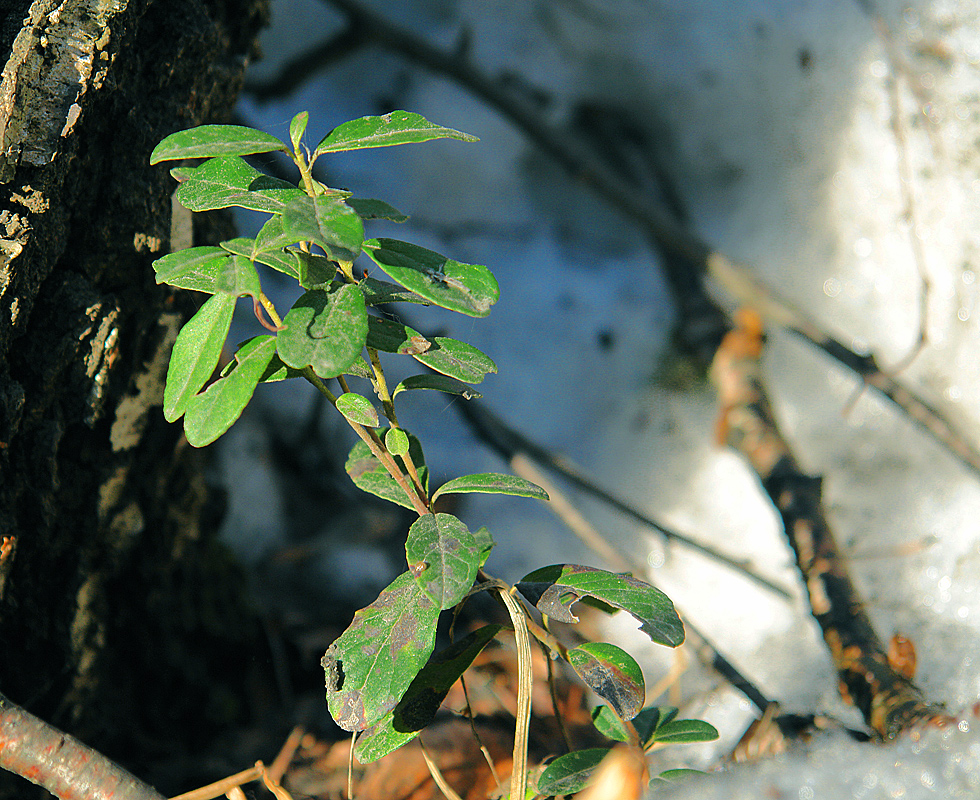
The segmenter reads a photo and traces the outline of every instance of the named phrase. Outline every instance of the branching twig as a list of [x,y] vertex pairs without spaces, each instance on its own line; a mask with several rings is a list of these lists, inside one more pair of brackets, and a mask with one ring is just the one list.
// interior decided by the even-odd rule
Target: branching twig
[[594,158],[590,149],[572,135],[545,122],[537,108],[520,99],[455,53],[445,52],[351,0],[323,0],[345,12],[352,25],[359,26],[376,43],[458,83],[502,114],[579,182],[587,186],[636,223],[670,254],[681,256],[703,272],[712,275],[740,304],[757,308],[769,323],[786,327],[860,375],[868,385],[880,391],[975,474],[980,477],[980,451],[942,413],[880,369],[874,356],[859,356],[823,329],[815,320],[752,275],[751,271],[716,251],[671,216],[669,212]]
[[[646,575],[647,567],[603,538],[581,515],[565,513],[570,506],[558,488],[545,481],[551,500],[549,505],[581,540],[606,560],[610,568],[624,571],[639,575]],[[693,646],[702,663],[713,669],[740,691],[763,712],[772,702],[722,654],[698,628],[685,617],[684,624],[688,634],[687,642]],[[558,460],[546,451],[529,442],[516,432],[509,429],[487,411],[481,410],[491,420],[500,425],[502,430],[513,435],[512,442],[526,443],[535,451],[543,462],[551,466]],[[520,475],[520,464],[530,462],[525,456],[526,448],[502,449],[502,439],[491,445],[506,458],[510,452],[509,462],[518,468],[516,472]],[[536,472],[532,478],[529,474],[522,476],[541,485],[542,474]],[[489,430],[481,432],[478,427],[477,432],[483,438],[489,434]]]
[[63,800],[164,800],[160,794],[99,753],[27,712],[0,694],[0,767],[35,783]]
[[890,664],[886,650],[874,630],[840,556],[822,505],[820,479],[805,475],[778,429],[761,380],[759,360],[762,350],[762,323],[757,313],[745,311],[739,313],[739,326],[727,335],[710,371],[722,404],[722,427],[728,443],[748,460],[780,514],[810,597],[811,610],[821,628],[839,675],[841,694],[861,711],[868,725],[881,739],[889,740],[911,726],[924,723],[940,723],[948,719],[942,707],[928,703],[910,679]]
[[[668,528],[601,487],[566,461],[557,457],[507,425],[484,406],[471,401],[458,406],[479,437],[514,467],[521,468],[522,456],[540,464],[564,478],[577,487],[635,521],[656,531],[667,539],[681,544],[727,566],[742,575],[785,599],[792,597],[788,591],[750,569],[744,561],[738,560],[673,529]],[[616,564],[618,551],[602,538],[597,542],[591,534],[585,537],[584,541],[612,564]],[[571,524],[572,532],[580,533],[582,525]],[[530,479],[536,482],[541,476],[536,476]],[[639,572],[645,572],[645,566]]]

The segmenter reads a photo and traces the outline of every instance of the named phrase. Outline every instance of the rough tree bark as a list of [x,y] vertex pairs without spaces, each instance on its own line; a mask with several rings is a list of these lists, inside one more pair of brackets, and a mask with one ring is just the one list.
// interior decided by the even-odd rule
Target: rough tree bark
[[[252,629],[230,583],[230,567],[199,522],[206,496],[198,461],[159,412],[167,358],[177,330],[190,308],[154,282],[150,262],[170,249],[172,182],[165,168],[148,166],[150,149],[167,133],[207,121],[224,121],[231,109],[266,11],[265,0],[10,0],[0,5],[0,31],[5,63],[0,81],[0,691],[36,714],[124,760],[194,742],[230,716],[239,696],[228,675]],[[8,776],[0,776],[0,796],[16,790]],[[208,238],[199,223],[197,241]]]

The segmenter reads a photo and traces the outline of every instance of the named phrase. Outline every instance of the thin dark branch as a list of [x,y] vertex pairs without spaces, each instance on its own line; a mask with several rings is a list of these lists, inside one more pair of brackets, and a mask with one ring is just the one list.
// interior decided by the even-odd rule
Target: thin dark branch
[[597,484],[566,461],[557,457],[507,425],[484,406],[472,401],[457,406],[478,437],[510,463],[517,454],[522,454],[564,478],[575,486],[640,524],[653,529],[670,541],[674,541],[725,565],[761,586],[785,599],[790,599],[791,595],[787,590],[750,569],[744,561],[732,557],[662,524]]
[[980,451],[941,412],[879,368],[874,357],[861,357],[825,331],[814,319],[752,275],[751,270],[716,251],[671,216],[668,210],[639,191],[628,181],[596,161],[590,149],[569,133],[546,123],[537,107],[515,96],[455,53],[443,52],[416,35],[393,24],[353,0],[323,0],[347,14],[352,25],[358,24],[372,41],[458,83],[506,117],[543,151],[559,163],[575,180],[587,186],[636,223],[665,250],[696,265],[699,270],[712,276],[743,305],[758,308],[769,323],[786,327],[851,369],[861,363],[864,381],[881,392],[976,475],[980,477]]
[[342,60],[367,43],[368,37],[358,19],[352,18],[349,25],[339,33],[284,64],[275,76],[265,81],[246,81],[244,91],[260,101],[286,96],[311,78],[316,72]]
[[0,767],[40,786],[63,800],[164,800],[161,795],[101,754],[30,714],[0,694]]

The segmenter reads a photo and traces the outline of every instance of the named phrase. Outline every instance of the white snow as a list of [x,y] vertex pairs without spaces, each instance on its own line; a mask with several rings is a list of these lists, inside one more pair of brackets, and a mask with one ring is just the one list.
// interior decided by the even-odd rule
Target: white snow
[[[373,4],[447,48],[464,28],[471,33],[471,62],[494,75],[510,71],[552,98],[542,113],[560,123],[583,101],[606,103],[628,113],[669,167],[700,235],[793,299],[855,350],[872,350],[885,366],[901,363],[917,340],[923,272],[928,279],[926,346],[899,377],[925,395],[975,441],[980,433],[980,371],[977,367],[980,162],[980,8],[967,0],[878,4],[887,35],[853,2],[668,0],[516,2],[509,0]],[[790,711],[823,711],[858,726],[856,715],[839,700],[830,660],[808,611],[775,515],[740,458],[713,445],[714,400],[708,387],[657,384],[674,314],[656,260],[635,230],[536,152],[507,121],[452,84],[370,48],[333,67],[288,99],[261,106],[244,99],[240,111],[252,123],[281,135],[295,111],[309,109],[312,141],[343,120],[378,112],[377,97],[482,137],[476,146],[449,141],[330,157],[330,181],[387,200],[414,218],[405,227],[372,228],[493,269],[501,284],[501,300],[485,321],[421,310],[410,317],[417,328],[442,329],[487,351],[501,370],[479,386],[491,408],[549,448],[566,455],[664,522],[740,556],[795,593],[788,603],[703,558],[659,541],[591,502],[578,500],[617,544],[656,566],[649,576],[752,680]],[[916,643],[921,688],[956,711],[972,706],[980,693],[980,592],[980,481],[876,394],[859,390],[857,378],[784,332],[773,331],[765,363],[777,413],[805,468],[824,477],[825,497],[842,546],[882,638],[900,630]],[[829,738],[759,766],[737,767],[672,797],[903,798],[979,796],[980,747],[974,730],[935,732],[885,748]],[[591,558],[544,509],[523,500],[479,499],[465,508],[471,525],[488,524],[499,544],[487,568],[511,581],[540,564]],[[419,435],[438,479],[502,465],[474,443],[443,397],[419,393],[405,400],[402,421]],[[679,685],[687,716],[704,715],[722,730],[723,748],[687,748],[703,767],[731,746],[754,715],[744,698],[692,663]],[[313,42],[310,29],[327,36],[340,18],[312,0],[277,0],[266,48],[271,64]],[[641,655],[652,685],[674,657],[637,639],[630,623],[614,619],[609,633]],[[268,411],[287,421],[301,415],[304,402],[277,394]]]

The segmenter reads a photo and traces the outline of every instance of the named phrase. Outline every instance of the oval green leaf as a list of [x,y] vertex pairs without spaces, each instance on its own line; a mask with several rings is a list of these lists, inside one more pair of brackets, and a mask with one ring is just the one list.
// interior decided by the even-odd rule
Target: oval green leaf
[[693,743],[713,741],[719,738],[719,733],[712,725],[701,720],[684,719],[686,720],[674,720],[661,725],[656,729],[650,739],[650,743]]
[[[358,488],[392,502],[413,510],[414,506],[409,498],[363,441],[358,441],[351,450],[345,465],[345,470]],[[411,433],[406,432],[409,439],[409,453],[423,486],[427,491],[428,483],[428,473],[420,443]],[[395,461],[406,476],[407,472],[402,457],[395,456]],[[387,429],[378,432],[383,437],[387,437]]]
[[156,283],[213,294],[216,292],[217,276],[224,267],[224,260],[229,258],[227,251],[219,247],[193,247],[163,256],[152,263],[155,274]]
[[277,354],[274,355],[260,379],[260,382],[267,383],[277,382],[288,379],[303,377],[304,375],[303,371],[286,366],[281,360]]
[[373,428],[378,426],[379,420],[377,411],[368,399],[356,393],[348,392],[338,396],[336,407],[344,417],[350,421],[364,426]]
[[459,641],[434,654],[427,664],[418,674],[392,712],[358,737],[354,753],[361,764],[371,763],[413,740],[434,718],[441,704],[451,688],[489,642],[501,629],[500,625],[493,624],[482,627]]
[[474,536],[480,549],[479,567],[482,568],[485,564],[495,544],[495,543],[488,529],[484,526],[474,532]]
[[429,305],[428,301],[416,294],[405,289],[399,285],[369,277],[365,277],[359,284],[364,292],[368,305],[375,306],[396,302],[406,302],[424,305]]
[[392,393],[393,398],[403,391],[416,390],[433,390],[461,397],[466,400],[482,398],[482,394],[476,391],[467,385],[453,378],[443,375],[430,375],[411,376],[398,383]]
[[298,281],[303,288],[309,290],[320,288],[327,288],[337,276],[338,270],[336,263],[325,257],[300,251],[295,253],[299,266]]
[[659,783],[655,783],[656,787],[663,784],[674,785],[687,782],[698,777],[705,777],[709,774],[699,770],[684,768],[679,768],[664,771],[655,777],[654,781]]
[[432,343],[416,331],[400,323],[374,316],[370,316],[368,322],[367,346],[383,352],[412,355],[416,355],[425,352],[431,347]]
[[579,622],[569,608],[582,597],[591,597],[616,608],[627,611],[641,623],[641,630],[655,643],[675,647],[684,642],[684,628],[669,598],[658,589],[629,575],[613,573],[581,565],[564,564],[545,567],[535,571],[524,577],[516,586],[541,612],[558,621],[569,623]]
[[195,395],[188,404],[184,418],[184,429],[187,440],[193,447],[203,447],[213,442],[229,429],[240,416],[275,353],[275,336],[258,336],[242,345],[226,375],[213,383],[203,393]]
[[583,789],[602,760],[609,752],[609,748],[594,748],[573,752],[560,756],[550,763],[540,775],[537,782],[538,794],[546,796],[554,796],[575,794]]
[[434,304],[472,317],[485,317],[499,297],[499,287],[492,273],[484,266],[459,262],[420,246],[392,239],[382,238],[363,241],[364,252],[386,273],[398,283]]
[[309,116],[308,112],[302,111],[295,115],[290,123],[289,130],[290,139],[294,152],[299,153],[302,137],[307,127]]
[[347,284],[331,292],[323,290],[308,291],[298,299],[283,321],[285,329],[279,332],[277,349],[280,357],[286,365],[299,369],[309,365],[319,377],[333,377],[343,373],[357,357],[364,346],[367,333],[367,316],[363,295],[356,285]]
[[[648,707],[640,711],[632,720],[635,729],[641,742],[645,748],[652,743],[652,736],[658,725],[676,715],[678,709],[670,707]],[[592,712],[593,723],[599,732],[611,739],[622,742],[628,742],[630,738],[622,720],[607,706],[597,706]]]
[[409,450],[409,441],[408,436],[404,431],[399,428],[390,428],[385,435],[384,441],[386,449],[393,455],[402,456],[406,454]]
[[453,493],[472,493],[505,494],[509,495],[539,499],[547,501],[550,499],[546,491],[530,481],[511,475],[495,473],[482,473],[463,476],[450,480],[441,486],[432,496],[433,501],[442,494]]
[[295,279],[299,276],[297,253],[293,251],[283,249],[266,251],[259,248],[256,240],[245,238],[238,238],[222,242],[221,247],[225,250],[253,261],[264,264]]
[[204,211],[234,206],[268,213],[281,213],[290,200],[306,195],[293,184],[264,175],[239,157],[213,158],[198,167],[180,169],[180,174],[183,180],[176,193],[177,202],[193,211]]
[[645,684],[639,665],[630,655],[616,645],[600,642],[589,642],[567,651],[567,660],[578,675],[594,692],[605,700],[620,718],[629,720],[636,716],[642,708],[645,697]]
[[397,223],[402,223],[408,220],[408,216],[399,211],[389,204],[383,201],[375,199],[348,197],[345,202],[363,219],[383,219]]
[[460,520],[449,514],[440,513],[423,515],[410,527],[406,543],[406,557],[409,566],[423,592],[441,609],[451,608],[462,600],[472,586],[479,566],[479,559],[483,547]]
[[203,125],[191,129],[174,133],[168,136],[151,151],[150,164],[154,165],[163,161],[218,156],[236,156],[286,150],[286,145],[277,138],[266,133],[243,126],[229,125]]
[[153,262],[157,283],[166,283],[176,287],[214,294],[223,293],[235,296],[249,295],[257,298],[261,293],[259,277],[252,262],[247,257],[230,254],[227,249],[210,247],[196,247],[170,254]]
[[364,235],[363,224],[358,214],[340,198],[333,196],[308,197],[304,195],[291,200],[282,212],[284,230],[295,241],[305,241],[319,245],[334,260],[352,262],[360,253]]
[[498,368],[491,358],[473,346],[457,340],[441,337],[435,337],[423,353],[412,354],[416,360],[438,372],[464,382],[473,384],[481,382],[487,374],[496,373]]
[[470,142],[478,141],[477,137],[458,131],[433,124],[417,113],[398,110],[381,116],[369,116],[346,122],[335,128],[323,138],[316,148],[315,154],[365,148],[371,148],[423,142],[441,138],[450,138]]
[[164,397],[164,417],[172,423],[183,414],[188,404],[214,372],[230,327],[236,301],[234,296],[226,294],[216,294],[207,300],[197,312],[183,327],[177,337],[168,368]]
[[321,662],[324,669],[328,707],[333,718],[346,731],[362,731],[380,720],[397,705],[433,650],[439,609],[423,593],[411,574],[406,572],[394,580],[370,606],[357,612],[351,625],[327,650]]

